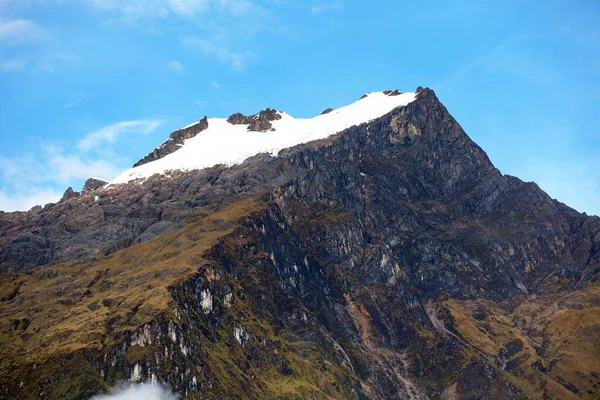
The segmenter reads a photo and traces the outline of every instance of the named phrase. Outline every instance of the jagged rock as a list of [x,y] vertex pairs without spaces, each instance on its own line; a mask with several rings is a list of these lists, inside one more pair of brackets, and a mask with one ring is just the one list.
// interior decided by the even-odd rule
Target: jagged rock
[[360,99],[360,100],[364,99],[368,97],[368,94],[365,94],[361,96]]
[[248,124],[250,121],[251,117],[243,115],[244,114],[238,113],[234,113],[227,118],[227,122],[234,125]]
[[258,113],[250,116],[246,116],[240,113],[235,113],[229,116],[227,120],[230,124],[237,125],[247,124],[248,131],[263,132],[272,129],[272,121],[281,119],[281,115],[274,109],[266,108]]
[[105,181],[100,179],[94,178],[88,178],[83,186],[82,193],[87,193],[101,188],[107,184],[108,182]]
[[184,140],[192,138],[208,128],[208,120],[207,116],[205,116],[195,124],[187,128],[177,130],[171,133],[168,140],[166,141],[142,159],[135,163],[132,167],[136,167],[159,159],[178,150],[184,142]]
[[397,96],[401,94],[403,94],[397,89],[393,89],[395,90],[385,90],[383,93],[388,96]]
[[327,114],[332,112],[333,110],[332,108],[328,108],[322,112],[321,115]]
[[63,202],[76,197],[80,196],[80,193],[73,190],[72,187],[69,187],[64,193],[60,201]]
[[29,212],[34,213],[40,212],[42,210],[42,206],[40,205],[35,205],[37,206],[33,206],[29,211]]

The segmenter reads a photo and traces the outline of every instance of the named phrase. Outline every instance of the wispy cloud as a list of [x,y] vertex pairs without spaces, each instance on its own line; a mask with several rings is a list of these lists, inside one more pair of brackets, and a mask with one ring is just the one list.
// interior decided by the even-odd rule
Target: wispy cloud
[[[8,50],[8,55],[0,54],[0,72],[14,72],[21,71],[27,68],[32,55],[36,55],[40,53],[41,44],[53,38],[51,31],[45,28],[31,20],[25,19],[14,19],[10,20],[2,19],[0,15],[0,49]],[[0,11],[3,10],[0,3]]]
[[212,80],[209,82],[211,87],[216,90],[218,90],[221,86],[222,85],[218,82],[214,80]]
[[157,120],[131,120],[109,125],[88,134],[78,143],[77,147],[69,150],[51,143],[41,143],[37,149],[33,149],[29,153],[11,157],[0,156],[0,211],[28,210],[36,204],[43,205],[49,202],[57,202],[67,186],[73,186],[90,177],[98,177],[106,180],[110,180],[122,172],[129,160],[115,156],[111,145],[124,135],[131,134],[146,134],[151,132],[159,126],[161,122]]
[[50,39],[52,36],[49,30],[39,25],[32,20],[20,19],[10,20],[0,21],[0,42],[10,45],[19,45],[27,43],[38,42],[44,40]]
[[78,149],[85,152],[92,150],[106,143],[113,144],[119,136],[127,134],[147,134],[155,130],[162,122],[158,120],[133,120],[131,121],[122,121],[102,128],[85,136],[78,144]]
[[43,206],[49,203],[54,203],[61,199],[62,192],[50,189],[40,191],[37,187],[35,191],[36,192],[22,193],[7,192],[0,190],[0,211],[26,211],[37,205]]
[[53,54],[47,54],[41,57],[37,63],[33,71],[36,72],[54,73],[59,69],[72,65],[76,62],[76,57],[70,54],[64,53],[55,53]]
[[561,78],[557,72],[536,58],[535,52],[527,48],[535,38],[528,36],[508,37],[502,42],[493,47],[488,51],[472,59],[453,71],[441,81],[433,86],[438,90],[454,84],[475,71],[502,76],[508,76],[536,86],[549,87],[558,84]]
[[25,66],[26,65],[24,61],[16,59],[10,59],[8,60],[0,60],[0,71],[15,71],[22,70]]
[[0,174],[2,186],[0,188],[0,210],[7,211],[25,211],[36,205],[42,205],[59,200],[64,190],[76,180],[81,181],[91,177],[97,177],[108,179],[115,177],[122,169],[115,165],[115,160],[91,158],[81,154],[71,154],[65,153],[64,149],[50,145],[45,145],[40,147],[38,154],[30,154],[9,158],[0,156]]
[[168,68],[173,71],[177,73],[182,73],[185,71],[185,67],[179,62],[175,60],[172,60],[167,63]]
[[75,107],[79,105],[84,99],[85,98],[84,94],[80,93],[76,93],[71,96],[73,98],[62,106],[64,107],[62,108],[66,108],[66,109]]
[[233,69],[241,71],[246,69],[249,63],[257,57],[254,53],[249,51],[245,52],[238,52],[232,51],[223,45],[217,44],[202,38],[196,37],[186,37],[183,41],[185,46],[199,51],[206,56],[213,57],[220,62],[226,64],[230,65]]
[[324,2],[316,4],[312,6],[311,7],[311,13],[316,14],[328,11],[332,11],[339,12],[344,11],[345,7],[344,3],[341,1],[333,1],[329,2]]

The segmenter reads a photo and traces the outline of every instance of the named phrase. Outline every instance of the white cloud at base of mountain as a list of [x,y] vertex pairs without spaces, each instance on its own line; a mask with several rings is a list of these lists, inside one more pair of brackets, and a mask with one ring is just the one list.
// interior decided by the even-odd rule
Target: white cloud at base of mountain
[[131,385],[122,383],[118,385],[112,390],[110,394],[105,394],[93,396],[90,400],[179,400],[181,397],[173,393],[169,388],[155,384],[149,383],[144,383]]

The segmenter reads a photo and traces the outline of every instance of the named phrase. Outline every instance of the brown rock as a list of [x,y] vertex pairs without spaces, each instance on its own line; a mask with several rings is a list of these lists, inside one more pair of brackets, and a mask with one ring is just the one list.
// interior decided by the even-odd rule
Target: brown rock
[[397,89],[393,89],[395,90],[385,90],[383,93],[388,96],[397,96],[401,94],[401,92]]

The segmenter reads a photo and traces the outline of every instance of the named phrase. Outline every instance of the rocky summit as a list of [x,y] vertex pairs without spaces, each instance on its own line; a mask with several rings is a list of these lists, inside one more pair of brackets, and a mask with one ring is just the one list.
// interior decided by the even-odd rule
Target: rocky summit
[[[432,90],[420,88],[412,94],[394,90],[366,95],[353,105],[301,121],[269,108],[253,116],[231,115],[230,122],[206,118],[177,132],[113,183],[90,181],[80,193],[68,190],[60,202],[26,212],[0,213],[0,399],[87,399],[121,382],[161,382],[188,399],[600,399],[600,218],[582,214],[549,197],[538,186],[501,173],[448,112]],[[182,161],[187,153],[198,153],[207,139],[227,134],[267,144],[246,158],[246,153],[221,153],[209,166]]]

